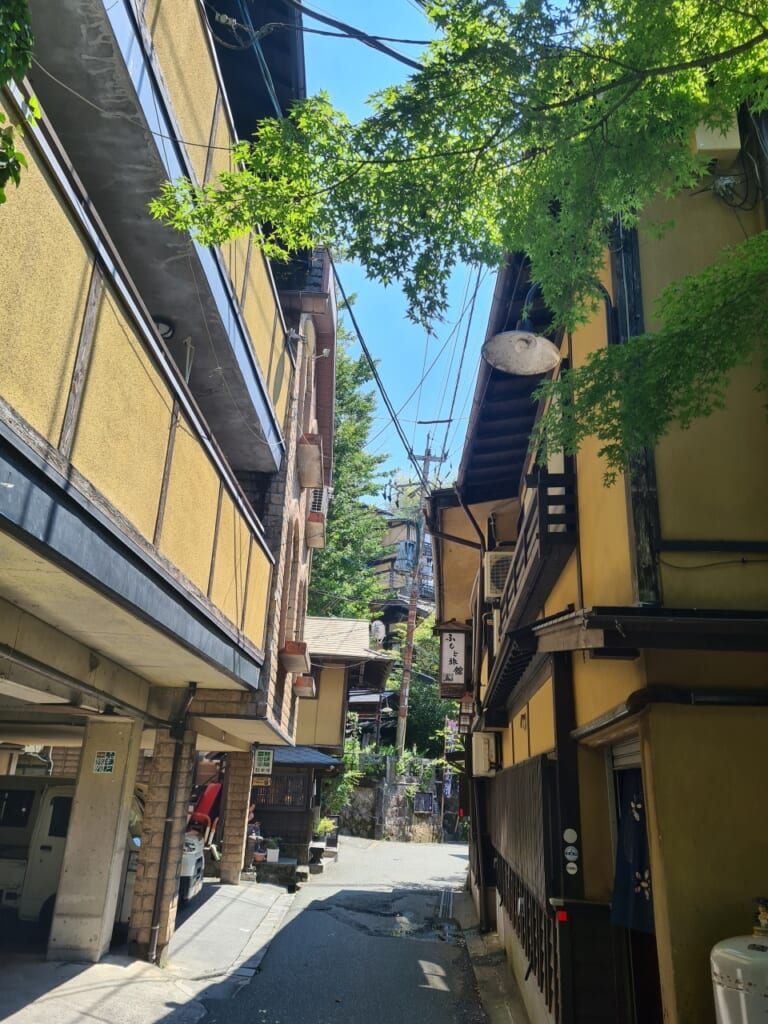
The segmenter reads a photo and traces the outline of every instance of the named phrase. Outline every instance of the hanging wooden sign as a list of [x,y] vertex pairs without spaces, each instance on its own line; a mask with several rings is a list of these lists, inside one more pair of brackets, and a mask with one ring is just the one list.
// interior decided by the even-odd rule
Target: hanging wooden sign
[[458,631],[440,631],[440,662],[439,695],[442,699],[460,699],[467,690],[467,674],[466,670],[467,654],[467,633]]

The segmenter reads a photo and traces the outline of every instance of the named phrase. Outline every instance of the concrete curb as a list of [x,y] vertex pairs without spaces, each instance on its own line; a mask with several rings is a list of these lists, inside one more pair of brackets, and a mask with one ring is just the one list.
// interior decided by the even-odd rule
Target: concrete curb
[[490,1024],[530,1024],[530,1020],[501,942],[495,932],[480,933],[474,904],[469,893],[464,891],[454,896],[454,916],[462,929],[482,1005]]

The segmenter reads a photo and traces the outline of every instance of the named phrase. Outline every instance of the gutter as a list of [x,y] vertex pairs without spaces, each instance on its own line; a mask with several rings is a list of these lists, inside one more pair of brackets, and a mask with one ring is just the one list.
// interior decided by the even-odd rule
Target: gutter
[[743,690],[714,689],[691,689],[668,687],[650,687],[633,692],[623,704],[604,715],[572,731],[569,736],[576,741],[582,741],[614,725],[637,716],[647,709],[655,705],[669,705],[699,707],[768,707],[768,689]]

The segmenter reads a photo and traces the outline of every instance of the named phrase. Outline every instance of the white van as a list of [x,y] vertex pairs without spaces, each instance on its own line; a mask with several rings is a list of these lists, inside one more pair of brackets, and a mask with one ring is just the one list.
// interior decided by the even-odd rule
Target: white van
[[[42,927],[49,929],[53,915],[75,788],[75,779],[52,777],[0,776],[0,909],[13,909],[21,921],[39,922]],[[124,929],[128,922],[135,879],[143,811],[141,796],[137,793],[133,799],[115,925]]]

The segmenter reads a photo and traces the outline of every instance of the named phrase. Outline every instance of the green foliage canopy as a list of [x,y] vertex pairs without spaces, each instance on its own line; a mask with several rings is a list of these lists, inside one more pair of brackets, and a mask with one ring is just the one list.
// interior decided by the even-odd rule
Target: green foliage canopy
[[[753,112],[764,110],[768,96],[768,0],[736,4],[714,0],[668,0],[664,3],[609,0],[436,0],[424,9],[438,31],[415,74],[369,99],[370,114],[354,125],[321,94],[296,104],[287,119],[262,121],[253,140],[236,146],[238,169],[199,189],[188,181],[168,183],[153,208],[156,215],[208,242],[219,242],[263,224],[262,246],[271,257],[320,243],[341,247],[380,283],[401,282],[414,320],[429,324],[444,312],[448,277],[458,262],[499,266],[507,252],[525,251],[556,323],[570,328],[588,315],[595,302],[593,281],[602,267],[614,217],[631,227],[650,200],[695,184],[704,172],[704,161],[690,146],[697,125],[722,130],[745,101]],[[601,421],[619,460],[677,420],[682,423],[717,403],[723,379],[744,354],[721,345],[703,378],[688,362],[648,415],[650,429],[635,429],[644,413],[625,431],[620,398],[616,417]],[[569,406],[554,437],[572,447],[590,430],[591,397],[600,397],[616,373],[623,377],[619,390],[641,409],[649,374],[655,384],[666,374],[671,346],[637,345],[630,356],[598,355],[591,366],[604,382],[596,391],[588,372],[582,387],[574,375],[553,389]],[[709,307],[689,290],[687,319],[698,335]],[[714,385],[714,398],[698,404],[691,398],[702,382]]]
[[385,522],[364,499],[379,493],[377,470],[385,456],[371,456],[365,450],[376,407],[375,394],[363,388],[373,377],[364,356],[355,360],[348,353],[344,342],[349,340],[342,327],[336,354],[336,386],[333,493],[327,520],[326,547],[314,552],[308,603],[309,614],[340,617],[370,618],[370,603],[382,594],[370,562],[381,555]]
[[[10,82],[21,81],[31,64],[32,38],[28,0],[0,0],[0,89]],[[21,168],[26,165],[24,155],[17,149],[17,136],[13,126],[8,124],[6,116],[0,112],[0,205],[6,201],[6,187],[10,181],[17,186],[20,182]],[[33,118],[38,111],[35,106],[30,113]]]

